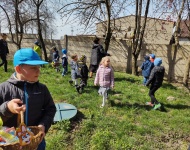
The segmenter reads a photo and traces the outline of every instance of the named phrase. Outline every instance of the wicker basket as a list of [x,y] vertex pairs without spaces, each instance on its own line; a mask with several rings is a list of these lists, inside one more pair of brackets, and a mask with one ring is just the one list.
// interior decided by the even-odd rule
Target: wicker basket
[[29,126],[29,127],[33,133],[34,135],[32,139],[30,144],[24,146],[23,145],[21,149],[19,142],[8,144],[0,145],[0,150],[36,150],[41,141],[41,137],[42,133],[38,127],[36,126]]

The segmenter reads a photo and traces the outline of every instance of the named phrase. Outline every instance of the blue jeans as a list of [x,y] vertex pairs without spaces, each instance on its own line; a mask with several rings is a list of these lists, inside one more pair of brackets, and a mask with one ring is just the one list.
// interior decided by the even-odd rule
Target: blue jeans
[[144,77],[143,80],[143,85],[145,85],[148,80],[148,77]]
[[68,70],[68,66],[64,66],[63,69],[62,75],[64,76],[67,72]]
[[46,144],[45,139],[42,140],[42,141],[38,146],[37,150],[45,150]]

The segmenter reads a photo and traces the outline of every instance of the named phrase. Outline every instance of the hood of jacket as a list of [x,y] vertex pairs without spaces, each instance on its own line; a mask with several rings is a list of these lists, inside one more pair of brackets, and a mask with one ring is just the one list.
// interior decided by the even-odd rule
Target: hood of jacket
[[155,66],[154,69],[158,72],[162,72],[166,69],[162,66]]
[[146,60],[149,60],[150,58],[150,57],[146,55],[147,56],[144,56],[145,61]]
[[39,82],[40,81],[34,82],[29,82],[22,80],[17,79],[16,77],[16,73],[17,72],[13,73],[9,79],[6,81],[14,85],[17,85],[24,86],[25,83],[30,84],[31,84],[31,85]]
[[100,46],[100,44],[93,44],[92,50],[93,49],[94,49]]

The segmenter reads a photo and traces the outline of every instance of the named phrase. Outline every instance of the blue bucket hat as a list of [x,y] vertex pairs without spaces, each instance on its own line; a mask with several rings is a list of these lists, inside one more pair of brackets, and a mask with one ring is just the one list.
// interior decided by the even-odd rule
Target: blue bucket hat
[[67,50],[66,49],[62,49],[62,53],[65,54],[67,54]]
[[160,58],[156,58],[154,61],[154,65],[156,66],[160,66],[162,63],[162,59]]
[[16,52],[14,55],[13,61],[14,67],[15,67],[22,64],[31,65],[38,65],[47,64],[48,62],[41,60],[38,54],[31,48],[22,48],[17,51]]

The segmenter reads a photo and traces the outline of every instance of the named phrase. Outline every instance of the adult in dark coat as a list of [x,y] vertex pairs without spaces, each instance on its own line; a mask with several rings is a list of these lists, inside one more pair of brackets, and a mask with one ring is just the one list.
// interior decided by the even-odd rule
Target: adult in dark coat
[[2,36],[2,39],[0,41],[0,58],[2,59],[2,63],[0,63],[0,68],[3,64],[4,66],[4,71],[7,72],[7,61],[6,57],[9,52],[8,46],[6,40],[7,36],[4,32],[1,36]]
[[89,69],[90,73],[89,77],[91,78],[96,71],[102,58],[106,56],[110,56],[111,55],[105,52],[103,47],[100,43],[100,39],[96,37],[93,42],[94,42],[91,53],[90,65]]

